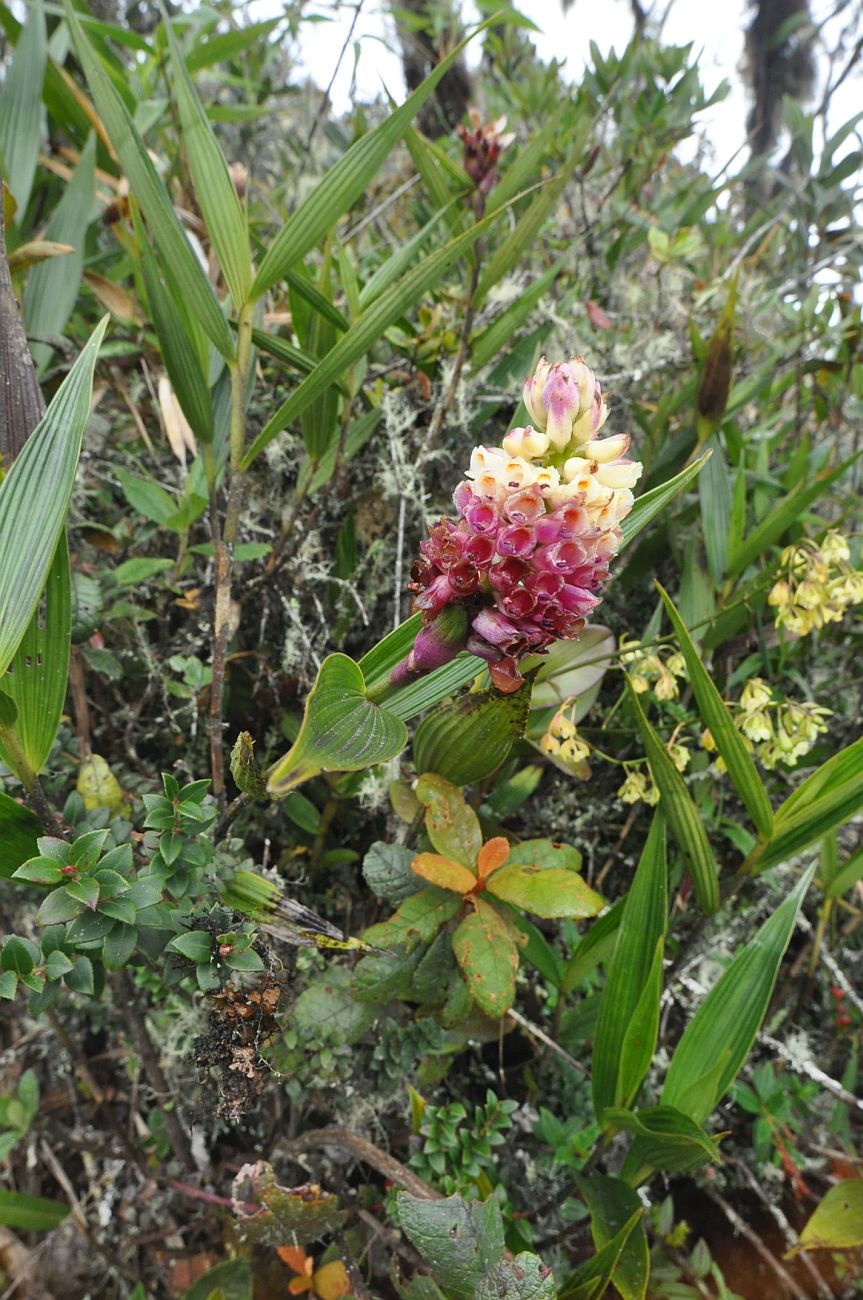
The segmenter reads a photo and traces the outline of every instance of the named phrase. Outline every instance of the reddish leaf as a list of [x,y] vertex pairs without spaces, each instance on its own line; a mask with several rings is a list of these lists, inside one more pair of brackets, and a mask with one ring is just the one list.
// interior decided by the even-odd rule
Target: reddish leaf
[[486,878],[503,865],[510,853],[510,845],[506,837],[495,837],[484,844],[479,854],[477,866],[480,879]]
[[469,893],[477,884],[477,878],[468,868],[441,855],[425,852],[418,855],[412,860],[411,867],[414,873],[433,884],[445,889],[461,894]]

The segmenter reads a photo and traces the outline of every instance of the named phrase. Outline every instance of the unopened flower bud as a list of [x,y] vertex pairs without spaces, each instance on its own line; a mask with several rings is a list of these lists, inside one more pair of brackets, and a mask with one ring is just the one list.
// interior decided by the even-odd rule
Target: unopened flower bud
[[429,622],[423,625],[417,635],[413,648],[407,657],[393,669],[390,678],[390,685],[396,687],[404,686],[417,677],[428,673],[452,660],[465,647],[468,631],[468,613],[463,604],[448,604]]
[[511,456],[521,456],[528,460],[536,459],[545,455],[549,446],[549,440],[546,434],[527,426],[526,428],[516,428],[505,435],[502,442],[503,449]]
[[596,377],[581,358],[574,358],[568,362],[550,364],[542,357],[534,374],[526,380],[523,391],[523,400],[535,428],[547,433],[551,445],[558,451],[563,451],[575,438],[580,442],[590,441],[604,424],[607,414],[606,404]]

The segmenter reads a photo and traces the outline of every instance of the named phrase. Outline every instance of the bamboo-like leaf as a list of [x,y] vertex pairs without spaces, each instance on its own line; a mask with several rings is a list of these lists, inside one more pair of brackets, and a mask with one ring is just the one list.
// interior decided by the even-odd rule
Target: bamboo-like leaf
[[[582,117],[577,128],[581,137],[578,141],[572,140],[572,132],[561,134],[561,121],[564,113],[571,113],[571,102],[565,99],[549,115],[539,130],[532,132],[527,143],[514,151],[514,156],[488,197],[488,207],[499,207],[527,186],[539,172],[543,160],[549,152],[558,153],[561,139],[565,139],[572,154],[577,158],[582,149],[591,125],[586,116]],[[503,157],[508,160],[510,151]]]
[[247,300],[252,281],[252,271],[247,218],[223,154],[208,120],[179,50],[171,23],[163,11],[163,18],[174,75],[176,95],[195,193],[221,269],[236,309],[240,309]]
[[583,1264],[562,1283],[558,1291],[558,1300],[596,1300],[605,1293],[619,1265],[622,1253],[632,1234],[640,1224],[643,1217],[643,1209],[640,1205],[623,1226],[609,1242],[598,1251],[594,1257]]
[[576,160],[573,152],[562,165],[559,173],[545,184],[516,223],[515,227],[486,263],[476,289],[475,302],[481,304],[493,287],[501,281],[521,260],[527,248],[537,240],[540,232],[559,202],[565,184]]
[[710,732],[725,763],[730,777],[746,807],[760,836],[768,840],[773,830],[773,813],[764,785],[718,690],[707,672],[685,625],[669,596],[662,587],[658,588],[686,663],[688,677],[694,693],[701,719]]
[[[96,140],[95,133],[90,133],[73,176],[45,230],[45,238],[72,246],[72,251],[69,255],[42,263],[29,273],[24,294],[24,316],[29,334],[61,335],[72,312],[79,292],[84,258],[84,242],[94,203]],[[30,346],[37,366],[47,365],[55,350],[47,344],[35,342]]]
[[19,221],[23,220],[29,200],[36,169],[43,124],[42,89],[47,59],[47,46],[44,10],[42,0],[32,0],[28,14],[0,93],[0,158],[3,162],[8,186],[16,201]]
[[760,524],[747,534],[740,545],[733,551],[728,560],[728,577],[735,578],[768,550],[807,509],[820,496],[849,469],[859,456],[859,451],[831,471],[824,471],[807,480],[781,500]]
[[8,795],[0,790],[0,878],[8,879],[24,862],[38,854],[37,839],[42,831],[41,824],[36,816],[27,808],[18,803]]
[[89,410],[95,363],[108,321],[103,318],[53,399],[45,415],[21,451],[0,488],[0,675],[5,672],[22,640],[42,594],[64,525]]
[[[788,896],[725,970],[693,1017],[676,1048],[667,1074],[661,1103],[682,1109],[697,1123],[703,1123],[727,1091],[745,1061],[767,1011],[782,959],[791,937],[798,913],[814,871],[814,865],[804,875]],[[711,1065],[720,1057],[725,1058],[721,1069],[710,1079]]]
[[565,969],[560,990],[565,994],[570,994],[584,978],[599,964],[608,960],[612,955],[626,900],[621,898],[595,922],[573,953]]
[[245,454],[241,468],[247,469],[269,442],[293,420],[301,415],[317,397],[344,375],[348,368],[363,356],[391,324],[437,282],[444,273],[495,221],[499,213],[493,212],[426,258],[394,284],[363,312],[310,374],[273,415]]
[[331,168],[281,230],[265,256],[253,285],[252,294],[257,299],[271,288],[314,247],[364,191],[448,69],[460,56],[468,41],[488,26],[494,19],[486,19],[434,69],[412,95],[379,126],[354,143],[341,160]]
[[660,810],[655,815],[631,886],[626,898],[601,1000],[592,1061],[592,1091],[595,1112],[600,1119],[607,1106],[628,1106],[642,1078],[625,1090],[622,1078],[622,1058],[625,1039],[658,951],[660,955],[660,981],[662,945],[667,925],[668,904],[665,818]]
[[706,445],[711,454],[698,480],[700,507],[708,565],[715,588],[720,589],[724,580],[727,564],[732,498],[728,469],[718,436],[714,434]]
[[[37,774],[42,770],[54,743],[66,695],[71,631],[71,578],[65,533],[61,533],[42,597],[6,672],[0,679],[0,688],[16,704],[17,716],[14,727],[18,742],[30,771]],[[0,741],[0,758],[15,771],[14,756],[5,750]]]
[[183,299],[220,353],[230,360],[235,351],[231,334],[211,285],[177,217],[165,186],[159,177],[125,103],[87,35],[71,0],[64,0],[64,9],[77,53],[83,67],[98,111],[107,129],[133,193],[141,207],[165,264],[169,265]]
[[526,290],[472,340],[470,352],[473,370],[480,370],[510,343],[531,312],[549,289],[559,274],[567,254],[562,254],[546,272],[531,283]]
[[267,788],[272,797],[281,798],[297,785],[324,771],[356,771],[394,757],[407,744],[407,730],[402,722],[366,698],[362,673],[355,662],[343,654],[332,654],[324,661],[307,702],[301,730],[291,750],[273,765],[268,773]]
[[379,266],[362,287],[359,296],[359,305],[361,312],[378,298],[381,294],[417,261],[421,249],[450,207],[450,202],[436,212],[422,228]]
[[621,523],[622,540],[621,549],[630,544],[639,533],[659,514],[664,511],[669,502],[679,493],[700,473],[711,453],[708,451],[668,481],[643,494],[635,500],[632,511]]
[[[620,1179],[594,1173],[587,1179],[578,1179],[579,1190],[583,1193],[591,1214],[591,1233],[596,1250],[604,1248],[636,1213],[643,1213],[643,1207],[637,1192]],[[611,1279],[613,1285],[624,1300],[645,1300],[650,1268],[648,1245],[643,1223],[638,1223],[627,1241]]]
[[632,688],[627,677],[626,688],[642,735],[651,772],[662,797],[662,806],[674,837],[690,871],[697,898],[703,910],[709,915],[716,911],[720,903],[717,868],[703,824],[682,777],[675,767],[665,747],[644,713],[639,697]]
[[349,424],[343,445],[340,449],[338,442],[331,442],[318,462],[308,458],[302,465],[297,480],[297,494],[304,492],[311,498],[327,484],[335,472],[337,460],[344,466],[362,450],[377,428],[384,414],[380,407],[373,407]]
[[[338,398],[335,386],[331,385],[323,390],[306,409],[301,416],[302,433],[307,452],[312,459],[319,461],[329,446],[338,443]],[[310,323],[306,343],[309,351],[317,358],[323,358],[336,344],[336,328],[324,314],[316,313]],[[328,302],[332,294],[330,250],[328,246],[322,260],[318,288],[321,298]]]
[[861,848],[841,867],[837,869],[836,873],[830,881],[825,891],[826,898],[837,898],[846,892],[863,877],[863,848]]
[[718,1162],[720,1158],[718,1145],[700,1126],[681,1110],[668,1105],[645,1108],[635,1112],[610,1107],[605,1116],[614,1127],[633,1133],[634,1140],[621,1171],[621,1176],[633,1186],[644,1180],[653,1169],[674,1172],[692,1169],[709,1161]]

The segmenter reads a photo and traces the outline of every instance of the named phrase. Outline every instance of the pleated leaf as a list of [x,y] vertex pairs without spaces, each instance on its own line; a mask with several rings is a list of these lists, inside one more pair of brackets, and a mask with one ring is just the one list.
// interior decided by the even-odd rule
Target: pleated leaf
[[443,702],[426,717],[417,729],[413,743],[414,764],[418,773],[436,772],[459,787],[483,779],[497,769],[508,756],[515,742],[524,734],[531,702],[531,686],[527,682],[521,689],[510,694],[503,694],[493,689],[468,693]]
[[[790,940],[802,902],[814,873],[814,865],[804,875],[788,896],[726,969],[696,1012],[676,1048],[669,1067],[662,1095],[662,1104],[676,1107],[700,1125],[704,1122],[727,1091],[745,1061],[767,1012],[783,956]],[[719,1060],[722,1068],[714,1068]]]
[[108,321],[103,318],[55,395],[43,419],[27,441],[0,487],[0,675],[5,672],[24,636],[43,591],[64,525],[89,412],[95,363]]
[[[592,1063],[592,1089],[595,1112],[600,1119],[606,1106],[628,1106],[642,1080],[633,1081],[631,1066],[627,1068],[628,1079],[624,1085],[623,1059],[624,1045],[644,990],[650,987],[649,977],[659,951],[660,993],[662,947],[667,925],[668,904],[665,818],[660,810],[656,812],[625,903],[601,999]],[[651,1055],[655,1041],[650,1046]]]
[[64,9],[77,53],[83,67],[97,109],[106,127],[132,191],[144,214],[165,264],[170,266],[180,293],[219,352],[229,360],[235,353],[232,336],[209,280],[181,226],[168,193],[154,166],[128,109],[108,72],[94,49],[70,0],[64,0]]
[[688,676],[698,707],[701,719],[710,732],[725,763],[730,777],[746,807],[760,836],[769,838],[773,829],[773,812],[763,783],[721,696],[705,668],[682,618],[665,590],[658,586],[660,593],[686,663]]
[[699,904],[708,916],[718,909],[720,901],[717,868],[702,821],[681,775],[674,765],[665,747],[644,713],[639,697],[626,678],[626,687],[644,741],[646,754],[653,778],[660,792],[663,808],[671,831],[688,867]]
[[47,45],[44,10],[41,0],[32,1],[0,93],[0,154],[8,186],[16,201],[19,221],[23,220],[29,199],[35,174],[43,123],[42,89],[47,59]]
[[346,655],[333,653],[322,663],[313,689],[308,699],[300,732],[291,750],[273,765],[268,774],[267,789],[271,796],[279,798],[304,781],[324,771],[355,771],[392,758],[404,748],[407,742],[407,732],[403,722],[366,698],[363,676],[357,664]]
[[460,56],[469,40],[487,27],[492,18],[481,24],[434,69],[412,95],[379,126],[354,143],[339,162],[330,169],[284,226],[268,251],[260,267],[252,289],[253,297],[257,299],[271,288],[317,244],[366,189],[448,69]]
[[[67,686],[71,628],[71,578],[65,533],[61,533],[43,594],[11,662],[0,681],[0,689],[15,702],[18,714],[13,728],[30,770],[37,774],[42,770],[53,746],[63,707]],[[0,757],[14,771],[13,756],[6,752],[0,740]]]
[[170,21],[164,21],[174,74],[176,95],[195,193],[221,269],[236,309],[245,305],[253,281],[247,218],[225,159],[179,51]]

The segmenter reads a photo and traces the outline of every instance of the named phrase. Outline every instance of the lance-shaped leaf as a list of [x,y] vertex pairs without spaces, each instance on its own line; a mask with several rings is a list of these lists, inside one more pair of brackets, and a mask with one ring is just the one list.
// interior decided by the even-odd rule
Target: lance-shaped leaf
[[773,828],[773,813],[766,791],[740,734],[733,722],[720,694],[706,670],[687,629],[668,594],[660,585],[659,590],[683,655],[702,721],[709,730],[726,765],[728,773],[747,809],[760,836],[769,839]]
[[494,1019],[499,1019],[511,1007],[515,997],[515,980],[519,962],[519,950],[506,922],[495,908],[481,898],[476,898],[474,910],[460,923],[452,938],[453,950],[466,982],[472,998],[484,1013]]
[[193,84],[178,48],[171,23],[163,13],[185,144],[196,196],[221,269],[236,309],[245,305],[252,282],[252,272],[247,219],[226,161]]
[[[578,1179],[578,1186],[587,1203],[591,1216],[591,1233],[595,1248],[599,1250],[606,1246],[637,1212],[643,1214],[643,1207],[637,1192],[618,1178],[595,1174],[585,1179]],[[643,1223],[638,1223],[626,1242],[611,1279],[612,1283],[624,1300],[644,1300],[650,1271],[648,1245]]]
[[[803,876],[793,890],[726,969],[697,1011],[676,1048],[667,1074],[661,1103],[679,1108],[698,1124],[705,1120],[727,1091],[745,1061],[767,1011],[782,959],[789,942],[799,910],[814,871],[814,865]],[[719,1070],[715,1069],[718,1059],[724,1061]]]
[[607,1244],[600,1249],[594,1257],[581,1266],[563,1282],[558,1291],[558,1300],[596,1300],[605,1293],[619,1265],[623,1251],[632,1234],[640,1224],[643,1216],[643,1210],[641,1205]]
[[666,482],[637,497],[632,510],[621,523],[622,541],[620,550],[630,544],[634,539],[700,472],[711,455],[707,452]]
[[301,783],[324,771],[355,771],[395,757],[407,744],[407,732],[403,722],[367,699],[362,673],[355,662],[344,654],[332,654],[324,660],[306,705],[302,726],[292,749],[273,765],[268,774],[267,789],[271,796],[279,798]]
[[38,818],[27,808],[22,806],[8,795],[0,791],[0,877],[9,878],[23,863],[37,854],[38,850],[37,841],[42,829]]
[[487,891],[503,901],[546,919],[561,918],[580,919],[597,915],[604,906],[604,899],[588,886],[581,876],[563,867],[544,867],[536,865],[508,865],[498,869],[488,880]]
[[481,24],[434,69],[412,95],[379,126],[354,143],[341,160],[330,169],[280,231],[263,260],[253,286],[253,295],[257,299],[274,285],[309,252],[364,191],[448,69],[460,56],[467,42],[489,25],[491,18]]
[[531,702],[531,684],[527,683],[512,694],[502,694],[494,689],[472,692],[444,702],[429,714],[418,727],[413,740],[414,764],[418,772],[436,772],[460,787],[482,779],[494,772],[507,758],[515,742],[524,734]]
[[25,1231],[52,1231],[69,1213],[69,1206],[61,1202],[26,1194],[18,1191],[0,1190],[0,1225]]
[[[665,821],[659,810],[655,815],[631,886],[626,898],[602,995],[592,1063],[592,1087],[594,1106],[598,1118],[608,1106],[628,1106],[634,1096],[649,1062],[649,1055],[639,1078],[629,1062],[623,1070],[624,1045],[629,1031],[642,1032],[650,1009],[645,1008],[637,1015],[644,992],[655,993],[656,956],[659,952],[658,972],[661,984],[663,939],[666,931],[668,906]],[[655,1041],[655,1035],[648,1048],[651,1056]],[[655,999],[658,1019],[659,995]]]
[[309,375],[304,379],[287,400],[273,415],[249,448],[242,463],[242,468],[247,469],[269,442],[293,420],[299,417],[315,399],[341,378],[351,365],[365,355],[371,347],[396,320],[439,280],[446,270],[466,252],[500,215],[499,211],[490,214],[425,258],[367,307]]
[[637,1185],[655,1169],[667,1172],[679,1172],[697,1167],[709,1161],[720,1162],[719,1146],[692,1118],[673,1106],[662,1105],[633,1112],[622,1108],[608,1108],[605,1118],[616,1128],[631,1132],[635,1136],[621,1171],[621,1176],[632,1185]]
[[0,153],[9,187],[17,205],[19,220],[23,220],[29,200],[36,169],[43,123],[42,90],[47,58],[46,26],[42,0],[33,0],[0,92]]
[[[17,712],[14,729],[17,742],[29,771],[16,773],[27,783],[30,774],[41,772],[54,743],[66,695],[71,633],[71,578],[65,532],[61,534],[43,594],[9,666],[0,681],[4,693],[14,701]],[[4,747],[0,738],[0,757],[12,770],[16,770],[15,755]]]
[[79,16],[70,0],[64,0],[64,10],[78,56],[81,60],[96,107],[107,129],[133,193],[141,207],[165,264],[169,265],[179,291],[210,339],[223,356],[230,359],[235,351],[231,334],[208,278],[183,230],[164,185],[158,174],[124,101],[86,34]]
[[790,859],[854,816],[863,806],[863,737],[830,758],[805,780],[797,790],[780,806],[775,815],[773,835],[767,844],[756,846],[745,864],[750,871],[762,871]]
[[720,901],[717,868],[702,821],[683,780],[673,763],[665,747],[644,713],[639,697],[632,688],[627,677],[626,688],[642,735],[651,772],[662,797],[662,806],[675,840],[683,855],[691,875],[698,901],[705,912],[710,915],[718,909]]
[[5,672],[24,636],[43,591],[64,525],[90,406],[93,374],[98,351],[107,325],[107,318],[103,318],[53,399],[47,411],[0,486],[0,675]]

